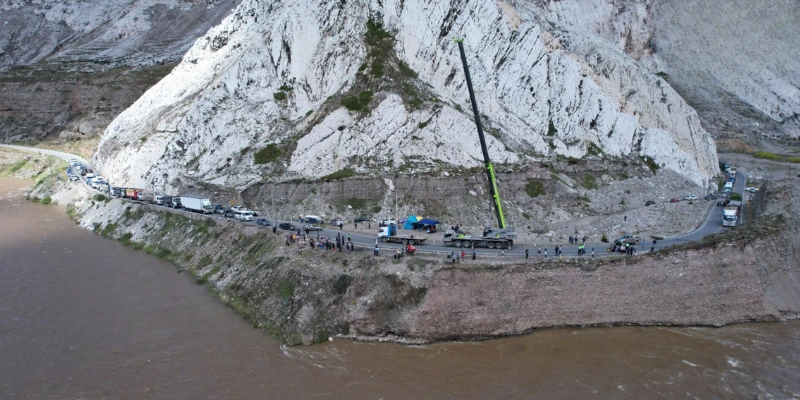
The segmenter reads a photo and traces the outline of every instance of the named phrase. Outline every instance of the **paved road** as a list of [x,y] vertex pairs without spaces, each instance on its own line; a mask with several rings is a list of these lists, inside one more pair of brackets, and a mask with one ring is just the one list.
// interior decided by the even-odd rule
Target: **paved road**
[[[694,231],[681,235],[657,241],[655,248],[659,249],[692,241],[697,241],[708,235],[720,232],[724,229],[721,225],[722,215],[722,207],[715,207],[715,201],[708,201],[708,210],[704,223]],[[373,248],[376,244],[382,249],[403,249],[404,245],[388,243],[377,243],[377,227],[376,235],[372,236],[339,229],[324,229],[318,233],[320,237],[336,238],[338,234],[345,238],[349,234],[352,242],[361,247]],[[528,249],[531,258],[539,256],[539,250],[551,257],[554,255],[555,246],[543,247],[535,247],[522,244],[515,244],[512,249],[498,250],[480,248],[474,250],[477,255],[483,257],[490,256],[523,257]],[[34,152],[59,157],[65,160],[76,159],[86,166],[91,166],[86,159],[70,154],[51,150],[11,145],[0,145],[1,147]],[[433,243],[418,245],[418,252],[444,254],[461,250],[453,247]],[[609,244],[587,242],[585,248],[587,253],[584,257],[591,257],[593,252],[596,256],[607,255],[606,249]],[[741,169],[737,173],[737,178],[734,184],[734,191],[748,196],[744,190],[746,182],[746,176]],[[562,256],[574,257],[578,256],[578,247],[574,245],[564,245],[562,249]],[[639,246],[639,251],[649,251],[652,246],[652,242],[647,242]],[[304,224],[290,221],[276,221],[292,223],[296,227],[302,229]],[[221,214],[210,214],[209,217],[214,218],[225,219]],[[740,219],[745,215],[746,202],[743,201],[743,207]],[[311,232],[310,236],[316,238],[318,232]],[[465,253],[472,254],[472,249],[465,249]],[[245,224],[256,224],[253,222],[241,222]],[[274,220],[269,223],[276,224]]]

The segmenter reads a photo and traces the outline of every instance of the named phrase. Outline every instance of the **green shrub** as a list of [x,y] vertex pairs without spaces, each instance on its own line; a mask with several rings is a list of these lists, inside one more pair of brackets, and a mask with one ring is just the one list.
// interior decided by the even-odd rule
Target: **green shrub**
[[288,91],[292,91],[293,89],[292,87],[285,84],[279,88],[279,91],[287,92]]
[[147,141],[147,137],[143,137],[139,140],[143,143],[145,143]]
[[11,173],[17,172],[19,170],[26,164],[28,160],[24,159],[23,159],[13,165],[10,170]]
[[296,286],[294,282],[288,279],[284,279],[279,282],[278,287],[278,292],[281,299],[286,300],[290,299],[293,296]]
[[583,179],[582,181],[582,185],[586,188],[590,190],[593,190],[598,188],[598,184],[596,179],[594,176],[590,175],[586,175]]
[[276,101],[282,101],[286,99],[287,98],[287,94],[286,93],[282,91],[278,91],[278,92],[273,93],[273,96]]
[[398,64],[400,71],[405,76],[413,78],[417,78],[418,76],[419,75],[404,62],[400,61]]
[[254,164],[265,164],[276,161],[281,157],[282,153],[281,149],[275,144],[269,144],[264,148],[260,150],[254,154]]
[[601,238],[601,242],[605,243],[609,242],[609,240],[606,233],[604,232],[603,231]]
[[554,125],[553,121],[551,120],[550,119],[549,123],[547,135],[550,136],[554,136],[558,131]]
[[529,181],[525,188],[526,192],[530,197],[534,198],[545,194],[545,191],[542,182],[538,181]]
[[587,153],[592,156],[597,156],[603,154],[603,153],[602,149],[593,142],[588,142],[587,149]]
[[107,199],[105,195],[101,194],[96,194],[93,196],[93,200],[99,202],[106,201]]
[[373,98],[373,91],[363,91],[356,96],[345,97],[341,100],[341,104],[346,108],[351,111],[363,111]]
[[650,157],[646,156],[642,156],[642,160],[645,164],[651,171],[651,172],[655,174],[660,168],[660,166]]
[[355,176],[355,171],[351,168],[347,167],[343,169],[330,174],[322,178],[322,180],[334,180],[348,178],[354,176]]
[[45,197],[41,199],[41,204],[49,204],[53,201],[52,200],[50,196],[51,195],[46,195]]
[[730,196],[730,200],[735,201],[742,201],[742,194],[737,192],[733,192]]

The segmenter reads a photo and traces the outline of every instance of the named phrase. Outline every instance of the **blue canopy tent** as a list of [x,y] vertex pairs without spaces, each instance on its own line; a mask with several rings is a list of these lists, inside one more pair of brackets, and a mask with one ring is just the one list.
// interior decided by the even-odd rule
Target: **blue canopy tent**
[[403,226],[403,230],[404,229],[410,230],[415,228],[414,227],[415,223],[417,223],[418,219],[417,217],[412,215],[413,216],[409,216]]
[[435,220],[425,218],[420,220],[415,224],[415,229],[424,230],[425,230],[429,228],[432,232],[436,231],[436,225],[440,224],[440,222]]

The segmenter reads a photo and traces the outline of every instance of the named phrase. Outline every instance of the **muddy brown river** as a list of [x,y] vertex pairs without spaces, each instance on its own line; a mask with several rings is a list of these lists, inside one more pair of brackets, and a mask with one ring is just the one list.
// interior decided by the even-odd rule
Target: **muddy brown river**
[[410,346],[381,343],[359,343],[341,339],[310,347],[286,347],[251,326],[171,264],[89,232],[68,219],[63,208],[34,204],[22,198],[27,182],[0,177],[0,399],[96,399],[100,398],[161,399],[351,398],[378,399],[435,398],[704,398],[800,398],[800,322],[743,324],[720,328],[642,328],[632,327],[546,330],[523,336],[489,341]]

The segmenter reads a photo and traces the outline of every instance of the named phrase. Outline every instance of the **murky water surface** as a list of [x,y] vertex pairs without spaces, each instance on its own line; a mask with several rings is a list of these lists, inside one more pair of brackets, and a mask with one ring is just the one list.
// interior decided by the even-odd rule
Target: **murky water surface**
[[178,274],[172,265],[79,228],[66,217],[63,209],[24,202],[20,195],[27,182],[0,177],[0,378],[0,398],[219,398],[365,398],[369,399],[448,398],[704,398],[800,397],[800,323],[743,324],[719,329],[695,328],[613,328],[548,330],[525,336],[484,342],[452,343],[412,347],[378,343],[358,343],[340,340],[310,347],[287,348],[248,325],[185,274]]

